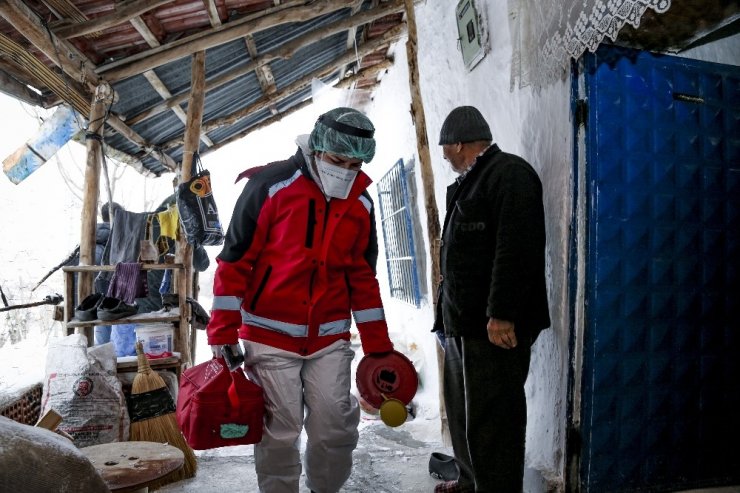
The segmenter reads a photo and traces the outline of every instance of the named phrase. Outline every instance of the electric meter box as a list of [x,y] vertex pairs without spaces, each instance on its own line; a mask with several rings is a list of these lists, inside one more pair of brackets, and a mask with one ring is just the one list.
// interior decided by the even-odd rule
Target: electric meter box
[[474,4],[473,0],[462,0],[457,4],[456,11],[456,15],[460,47],[465,65],[468,70],[472,70],[477,63],[484,57],[484,52],[479,23],[479,19]]

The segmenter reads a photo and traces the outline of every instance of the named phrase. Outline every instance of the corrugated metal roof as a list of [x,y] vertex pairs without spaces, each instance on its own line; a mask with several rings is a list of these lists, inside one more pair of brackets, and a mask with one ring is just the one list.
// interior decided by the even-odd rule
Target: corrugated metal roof
[[[349,66],[350,74],[385,60],[389,42],[355,60],[351,52],[403,23],[403,1],[271,0],[176,0],[151,8],[157,2],[96,0],[10,0],[0,7],[0,32],[25,48],[58,74],[58,60],[67,53],[64,46],[79,50],[86,59],[80,71],[94,70],[110,83],[119,97],[110,110],[143,139],[145,146],[107,126],[104,142],[142,162],[144,169],[158,175],[171,169],[150,150],[158,148],[179,164],[182,158],[185,127],[181,116],[170,108],[160,112],[156,110],[167,98],[189,94],[191,83],[191,56],[197,49],[185,48],[196,40],[232,32],[234,27],[252,25],[274,19],[273,25],[247,35],[233,36],[207,48],[205,66],[207,90],[203,115],[204,132],[199,151],[203,154],[248,132],[255,125],[276,118],[310,98],[310,78],[313,74],[326,82],[337,80],[343,67]],[[39,76],[6,55],[0,68],[21,83],[36,87],[43,95],[38,99],[45,107],[61,102],[54,88],[39,82]],[[75,37],[67,36],[64,25],[74,21],[77,35],[88,20],[101,21],[136,4],[142,6],[138,15],[122,19],[93,33]],[[153,55],[173,50],[178,46],[186,51],[121,78],[117,71],[133,62],[149,61]],[[316,35],[338,22],[346,22],[353,16],[371,13],[381,9],[381,15],[359,24],[354,34],[347,27],[320,37]],[[264,63],[268,77],[261,81],[257,73],[263,56],[277,53],[307,36],[312,40],[299,47],[287,58],[274,58]],[[94,84],[78,79],[71,73],[64,76],[65,85],[78,90],[89,102]],[[214,81],[240,68],[244,70],[236,77],[213,88]],[[61,44],[53,52],[42,44],[53,34]],[[26,17],[32,27],[19,30],[18,16]],[[360,79],[364,88],[375,85],[376,79]],[[218,18],[210,17],[207,8],[209,2],[218,13]],[[303,14],[294,21],[284,22],[296,12]],[[151,80],[160,80],[162,88],[155,88]],[[187,113],[186,99],[178,104]],[[161,95],[163,87],[171,96]]]

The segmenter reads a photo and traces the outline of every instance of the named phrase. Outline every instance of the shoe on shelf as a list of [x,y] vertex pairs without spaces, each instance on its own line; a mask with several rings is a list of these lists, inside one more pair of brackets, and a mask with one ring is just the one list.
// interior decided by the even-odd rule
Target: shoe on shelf
[[176,293],[165,293],[161,294],[162,302],[163,307],[170,308],[177,307],[179,304],[179,295]]
[[435,478],[441,480],[450,481],[457,480],[459,476],[459,470],[454,458],[441,452],[433,452],[430,457],[428,468],[430,475]]
[[436,485],[433,493],[474,493],[475,489],[471,486],[460,485],[457,481],[446,481]]
[[111,297],[104,297],[97,308],[97,313],[98,319],[107,321],[120,319],[134,315],[138,312],[138,306],[135,304],[128,304],[119,299]]
[[83,299],[80,303],[74,310],[74,317],[80,321],[91,321],[97,319],[97,309],[104,296],[100,293],[93,293]]

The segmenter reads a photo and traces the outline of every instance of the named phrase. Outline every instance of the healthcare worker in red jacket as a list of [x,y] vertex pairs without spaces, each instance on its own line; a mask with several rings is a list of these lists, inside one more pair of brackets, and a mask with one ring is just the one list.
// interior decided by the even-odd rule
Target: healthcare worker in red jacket
[[262,441],[255,445],[255,465],[261,493],[298,493],[302,467],[299,449],[302,429],[306,430],[305,467],[307,488],[317,493],[337,493],[351,474],[352,454],[358,442],[359,405],[350,391],[353,351],[350,346],[351,315],[355,321],[365,355],[392,351],[375,271],[378,250],[373,203],[367,190],[371,180],[360,168],[372,159],[375,151],[374,126],[366,116],[354,109],[339,107],[320,116],[310,134],[297,137],[298,150],[291,158],[242,173],[250,178],[236,204],[215,274],[213,306],[207,330],[209,343],[216,354],[224,344],[239,351],[238,338],[243,343],[246,367],[264,389],[266,404],[265,428]]

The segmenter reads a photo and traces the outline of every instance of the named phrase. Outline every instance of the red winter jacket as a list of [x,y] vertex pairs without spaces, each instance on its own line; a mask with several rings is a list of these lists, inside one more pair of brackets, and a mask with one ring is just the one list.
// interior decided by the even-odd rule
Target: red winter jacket
[[388,335],[375,270],[377,255],[377,239],[372,202],[366,189],[372,181],[363,172],[358,173],[348,198],[327,200],[309,174],[301,149],[290,159],[268,165],[251,176],[236,204],[215,274],[213,307],[207,330],[209,345],[234,344],[240,338],[307,355],[323,348],[340,339],[350,340],[350,310],[354,316],[365,354],[390,351],[393,347]]

